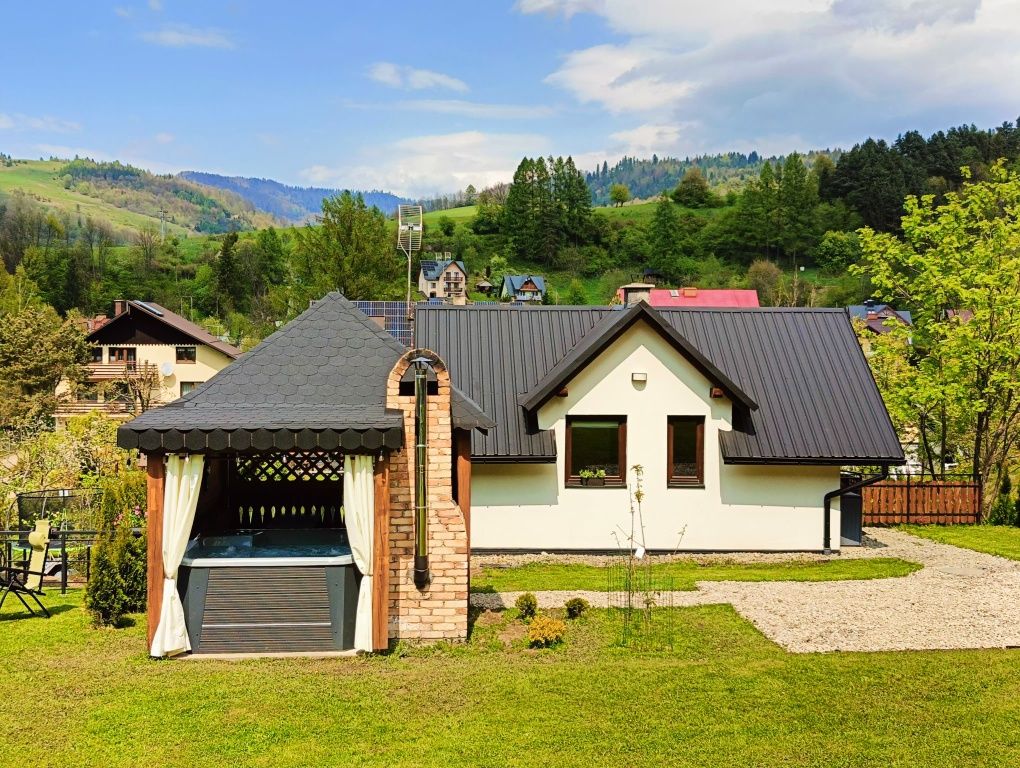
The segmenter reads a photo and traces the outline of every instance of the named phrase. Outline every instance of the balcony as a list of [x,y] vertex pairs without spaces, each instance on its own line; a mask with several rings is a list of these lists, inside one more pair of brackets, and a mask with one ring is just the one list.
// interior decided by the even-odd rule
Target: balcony
[[102,402],[91,400],[73,400],[59,403],[54,413],[54,417],[59,420],[75,416],[84,415],[96,411],[109,417],[129,417],[134,415],[133,403],[118,400]]
[[144,362],[90,363],[86,366],[86,375],[88,382],[118,380],[133,377],[151,376],[156,374],[158,366]]

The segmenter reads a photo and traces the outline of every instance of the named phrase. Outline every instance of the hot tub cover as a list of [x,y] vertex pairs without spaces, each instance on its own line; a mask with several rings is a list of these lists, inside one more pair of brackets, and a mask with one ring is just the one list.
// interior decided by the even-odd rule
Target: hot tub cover
[[[152,452],[171,451],[324,449],[368,453],[383,449],[398,450],[403,444],[402,414],[385,406],[387,376],[405,349],[338,293],[332,292],[193,392],[169,404],[148,411],[118,429],[118,446]],[[466,426],[483,428],[490,420],[471,402],[454,392],[456,427],[459,415]]]

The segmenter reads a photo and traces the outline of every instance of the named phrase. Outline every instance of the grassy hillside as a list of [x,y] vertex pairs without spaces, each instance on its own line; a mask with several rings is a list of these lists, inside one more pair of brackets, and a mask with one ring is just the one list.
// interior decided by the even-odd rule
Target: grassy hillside
[[234,194],[186,180],[152,174],[146,171],[117,164],[98,164],[85,160],[69,162],[61,160],[33,161],[16,160],[11,166],[0,164],[0,194],[11,194],[19,190],[46,207],[68,215],[75,219],[89,217],[103,220],[122,230],[138,230],[148,227],[160,227],[160,208],[167,210],[167,233],[180,236],[194,235],[197,231],[220,232],[233,228],[246,229],[270,225],[274,220],[272,216],[256,211],[251,204]]
[[[147,226],[159,226],[158,206],[149,215],[118,207],[102,199],[65,188],[59,174],[60,169],[66,164],[62,161],[19,161],[9,167],[0,164],[0,194],[10,195],[19,189],[41,204],[76,217],[80,215],[83,219],[87,216],[105,220],[114,226],[126,229],[137,230]],[[169,233],[185,236],[192,232],[191,228],[168,222],[167,229]]]

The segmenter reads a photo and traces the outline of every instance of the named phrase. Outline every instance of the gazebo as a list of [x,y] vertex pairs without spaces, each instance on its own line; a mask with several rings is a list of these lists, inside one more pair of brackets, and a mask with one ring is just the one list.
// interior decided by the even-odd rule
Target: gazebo
[[141,415],[118,430],[118,444],[148,455],[148,634],[151,654],[381,651],[397,638],[413,640],[464,639],[467,632],[468,531],[470,510],[470,431],[494,426],[477,405],[453,387],[442,359],[428,350],[407,350],[338,293],[331,293],[188,396]]

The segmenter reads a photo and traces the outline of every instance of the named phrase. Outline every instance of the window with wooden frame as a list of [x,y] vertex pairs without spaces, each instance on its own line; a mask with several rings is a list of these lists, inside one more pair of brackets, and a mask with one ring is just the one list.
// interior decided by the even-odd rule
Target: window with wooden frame
[[133,370],[136,363],[136,349],[133,347],[109,347],[108,352],[108,360],[110,364],[123,364],[128,370]]
[[94,363],[99,364],[103,363],[103,348],[99,346],[93,346],[90,351],[91,353],[91,362]]
[[194,363],[197,359],[197,351],[195,346],[178,346],[176,349],[176,363]]
[[565,483],[567,487],[600,486],[620,487],[626,483],[626,416],[567,416],[565,443]]
[[704,485],[704,416],[670,416],[667,421],[667,481],[669,487],[700,487]]

